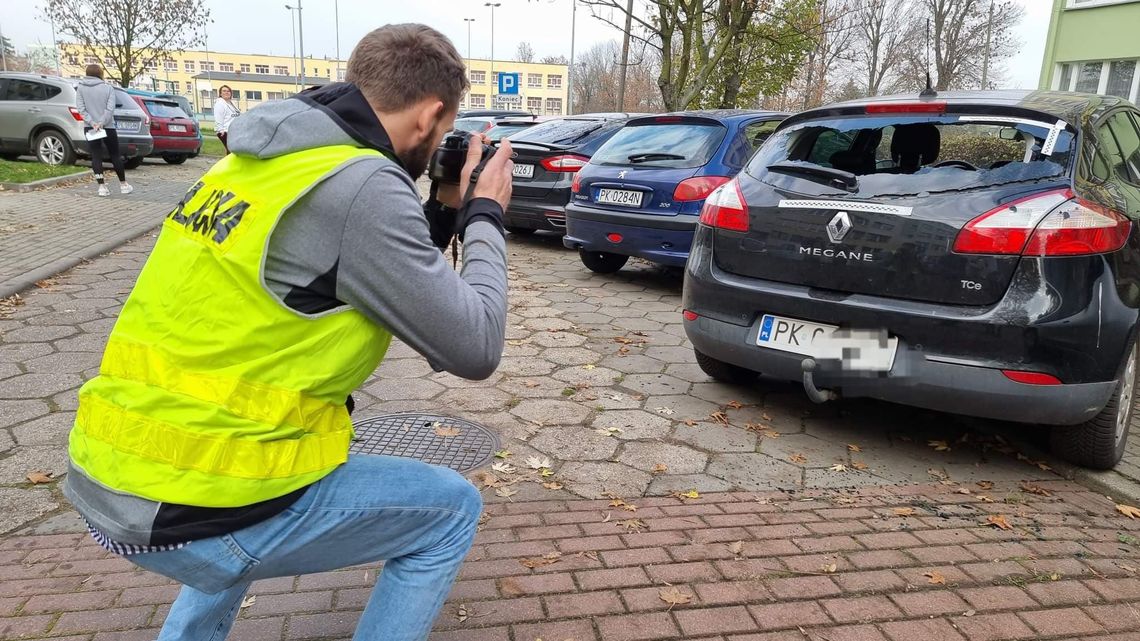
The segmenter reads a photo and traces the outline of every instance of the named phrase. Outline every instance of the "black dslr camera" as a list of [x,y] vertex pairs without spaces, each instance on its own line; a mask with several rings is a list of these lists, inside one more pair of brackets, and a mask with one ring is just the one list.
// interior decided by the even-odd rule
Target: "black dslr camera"
[[[428,176],[432,182],[457,185],[460,183],[462,169],[466,161],[471,135],[460,132],[451,132],[444,137],[440,146],[435,150],[429,163]],[[487,161],[496,151],[494,147],[483,143],[480,161],[471,176],[471,183],[475,182],[477,176]]]

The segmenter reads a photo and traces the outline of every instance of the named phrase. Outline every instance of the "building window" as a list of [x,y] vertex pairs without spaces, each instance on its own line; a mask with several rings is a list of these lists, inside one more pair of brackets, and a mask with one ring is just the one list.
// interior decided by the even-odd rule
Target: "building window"
[[486,82],[486,72],[482,71],[477,71],[473,70],[469,72],[471,84],[482,84]]
[[84,64],[86,65],[95,64],[99,64],[99,58],[89,55],[84,57]]
[[1120,97],[1126,99],[1130,98],[1133,80],[1136,69],[1136,60],[1128,60],[1126,61],[1114,61],[1110,63],[1108,79],[1105,94]]
[[542,107],[542,97],[527,97],[527,109],[534,113],[541,113]]
[[224,72],[234,72],[234,64],[229,62],[218,62],[219,71]]
[[497,88],[499,84],[499,72],[493,72],[492,76],[491,85]]
[[546,98],[546,115],[562,115],[562,98]]
[[1100,75],[1103,64],[1102,62],[1088,62],[1081,64],[1076,81],[1075,91],[1090,93],[1096,93],[1099,86]]
[[486,96],[478,94],[472,94],[470,97],[470,107],[474,109],[477,108],[486,108]]
[[67,64],[74,66],[78,65],[78,56],[75,54],[67,54]]
[[262,101],[262,91],[258,90],[257,91],[251,90],[246,90],[246,101]]
[[177,63],[173,60],[168,59],[164,61],[164,69],[167,71],[177,71]]
[[560,89],[562,86],[562,75],[548,74],[547,77],[547,88],[552,89]]
[[178,81],[173,81],[171,82],[172,88],[172,90],[174,94],[180,93],[180,82]]
[[268,96],[268,100],[281,100],[285,97],[283,92],[277,92],[271,91],[267,93]]
[[150,60],[145,63],[144,69],[149,72],[157,72],[158,68],[158,60]]
[[[242,91],[238,90],[231,89],[231,96],[233,100],[240,100],[241,96],[241,92]],[[214,94],[217,94],[217,91],[215,90]]]
[[256,73],[261,74],[269,74],[269,65],[265,65],[257,64],[255,68]]
[[1057,89],[1064,91],[1069,91],[1071,87],[1073,66],[1072,64],[1061,64],[1060,77]]
[[246,63],[240,63],[239,66],[239,71],[242,73],[249,73],[251,69],[250,64]]
[[542,88],[542,74],[527,73],[527,84],[528,88]]
[[103,61],[104,68],[108,70],[113,69],[117,69],[117,64],[112,58],[106,57]]
[[202,71],[207,71],[211,72],[215,70],[214,63],[211,61],[199,61],[199,64]]
[[287,66],[281,65],[277,65],[273,67],[273,71],[275,75],[289,75],[289,70]]
[[338,81],[344,81],[345,79],[346,73],[346,69],[344,68],[339,68],[338,71]]

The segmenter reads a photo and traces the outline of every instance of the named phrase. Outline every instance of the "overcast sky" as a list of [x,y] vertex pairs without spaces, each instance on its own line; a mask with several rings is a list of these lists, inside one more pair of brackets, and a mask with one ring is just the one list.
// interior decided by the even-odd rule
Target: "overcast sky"
[[[475,18],[471,26],[471,56],[486,58],[492,56],[491,9],[478,0],[339,0],[340,52],[346,59],[354,43],[367,31],[387,23],[423,22],[448,34],[463,55],[467,55],[468,31],[464,18]],[[205,0],[214,22],[208,28],[209,49],[221,51],[292,55],[290,11],[285,8],[286,0]],[[560,54],[569,57],[571,40],[571,0],[498,0],[502,5],[494,10],[494,54],[497,59],[511,59],[520,41],[530,41],[538,57]],[[1026,16],[1015,32],[1021,43],[1020,53],[1008,63],[1007,84],[1009,88],[1035,88],[1037,83],[1052,2],[1041,0],[1015,0],[1026,7]],[[21,51],[29,44],[52,42],[50,25],[40,17],[43,0],[0,0],[0,29]],[[335,0],[302,0],[305,55],[333,57],[336,53]],[[596,42],[619,38],[620,31],[591,16],[590,8],[579,6],[577,12],[576,51],[583,51]]]

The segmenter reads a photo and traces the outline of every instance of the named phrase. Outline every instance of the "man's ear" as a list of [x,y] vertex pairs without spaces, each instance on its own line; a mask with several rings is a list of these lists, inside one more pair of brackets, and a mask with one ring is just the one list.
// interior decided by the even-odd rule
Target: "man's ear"
[[420,140],[423,140],[433,136],[436,125],[443,116],[444,108],[442,101],[436,100],[426,102],[423,108],[420,109],[416,123],[416,132]]

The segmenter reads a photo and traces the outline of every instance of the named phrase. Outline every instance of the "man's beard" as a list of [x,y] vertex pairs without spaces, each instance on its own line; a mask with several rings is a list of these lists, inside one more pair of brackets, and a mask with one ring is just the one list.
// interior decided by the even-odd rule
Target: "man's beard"
[[435,149],[435,145],[432,144],[433,140],[430,136],[413,149],[404,155],[401,159],[405,167],[413,179],[417,179],[423,175],[427,169],[431,156]]

